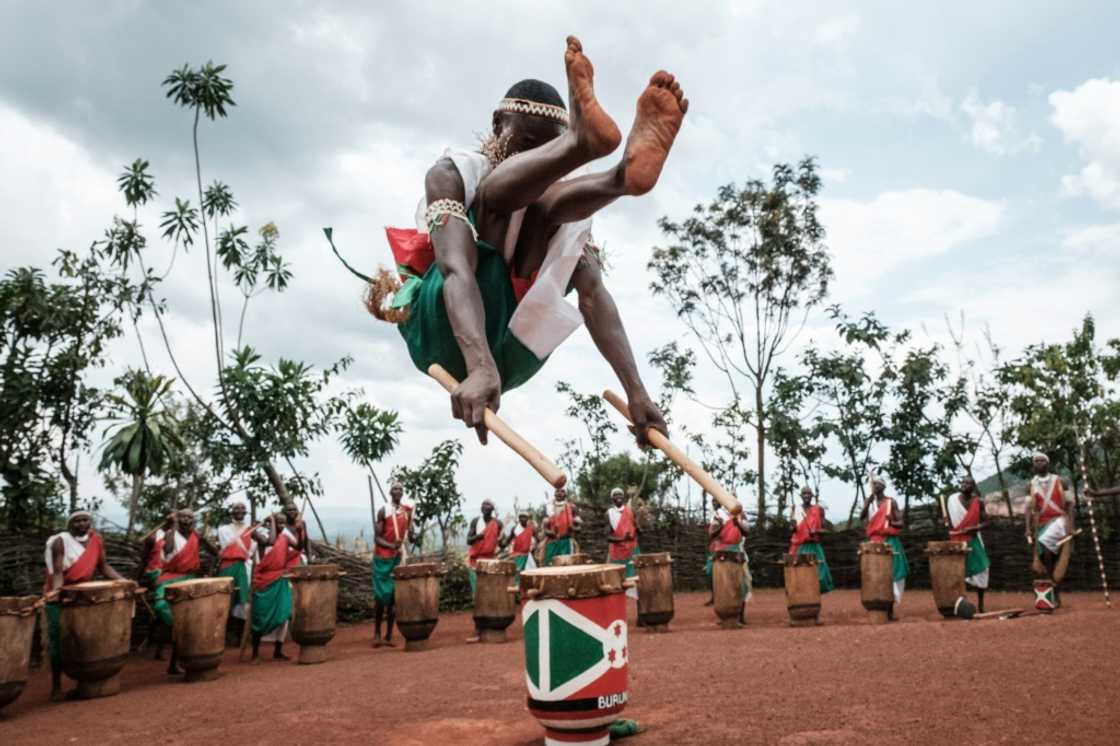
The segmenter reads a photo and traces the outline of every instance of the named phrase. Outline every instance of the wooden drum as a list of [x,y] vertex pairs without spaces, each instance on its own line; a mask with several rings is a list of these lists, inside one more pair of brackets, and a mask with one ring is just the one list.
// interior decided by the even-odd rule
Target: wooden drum
[[28,680],[31,650],[34,635],[36,615],[43,604],[40,596],[23,596],[21,597],[0,597],[0,708],[16,700],[22,692]]
[[446,572],[442,563],[418,563],[398,566],[394,569],[396,622],[405,642],[405,651],[418,651],[427,649],[429,638],[438,622],[440,578]]
[[674,616],[672,562],[670,553],[660,553],[638,554],[632,559],[638,576],[638,599],[637,604],[639,625],[653,631],[663,632],[668,630],[668,624]]
[[300,645],[298,660],[300,664],[323,663],[327,658],[326,645],[334,637],[336,628],[338,588],[341,573],[337,564],[317,564],[292,568],[288,573],[293,592],[293,615],[290,631],[293,640]]
[[744,592],[746,583],[745,568],[745,555],[742,551],[728,550],[714,551],[712,568],[713,606],[721,627],[727,629],[735,629],[740,627],[744,603]]
[[529,711],[545,729],[545,744],[609,744],[608,726],[619,717],[627,702],[629,652],[623,565],[595,564],[566,567],[549,567],[523,571],[520,575],[520,588],[525,602],[522,612]]
[[554,556],[551,562],[551,566],[562,566],[585,565],[593,564],[591,557],[583,553]]
[[790,626],[814,626],[818,623],[821,605],[820,583],[817,565],[817,556],[809,554],[788,554],[783,557],[784,573],[784,582]]
[[130,580],[91,581],[90,582],[64,586],[60,589],[60,652],[63,671],[77,682],[77,697],[90,698],[114,695],[120,692],[119,675],[129,652],[136,583]]
[[166,598],[170,606],[174,620],[172,636],[178,658],[185,671],[185,680],[190,682],[211,680],[218,677],[217,669],[221,662],[225,647],[225,633],[234,581],[232,577],[216,577],[186,580],[170,584],[166,588]]
[[486,643],[500,643],[508,641],[506,630],[514,619],[516,608],[514,597],[517,589],[511,589],[510,585],[516,572],[516,564],[511,561],[491,559],[477,560],[475,571],[477,578],[473,617],[480,641]]
[[965,596],[965,561],[969,548],[965,543],[958,541],[932,541],[927,543],[925,552],[929,560],[932,588],[935,605],[943,617],[951,618],[955,616],[958,600]]
[[893,610],[894,598],[892,578],[893,572],[893,554],[890,546],[882,542],[865,542],[860,545],[861,599],[862,605],[868,612],[870,621],[877,624],[888,622],[888,612]]

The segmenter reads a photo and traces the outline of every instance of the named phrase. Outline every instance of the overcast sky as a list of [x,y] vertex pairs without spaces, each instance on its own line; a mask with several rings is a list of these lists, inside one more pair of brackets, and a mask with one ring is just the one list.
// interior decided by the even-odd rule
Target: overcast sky
[[[604,105],[627,130],[641,86],[658,67],[676,73],[692,104],[659,186],[647,197],[616,204],[596,218],[596,237],[607,244],[614,265],[609,280],[639,357],[672,339],[689,340],[664,300],[651,298],[646,265],[661,215],[682,216],[722,184],[766,175],[772,163],[816,155],[825,178],[821,206],[837,276],[831,299],[854,313],[872,309],[891,325],[912,327],[920,338],[944,339],[944,314],[964,314],[973,343],[986,324],[1006,350],[1065,337],[1087,311],[1097,316],[1101,334],[1120,334],[1120,64],[1114,50],[1120,7],[1110,2],[795,3],[768,2],[514,3],[107,2],[69,4],[5,1],[0,7],[0,203],[4,205],[2,268],[49,263],[57,247],[84,248],[124,209],[113,181],[125,162],[148,158],[160,195],[156,209],[140,217],[149,232],[149,261],[161,268],[171,253],[158,239],[158,214],[177,197],[194,195],[189,114],[165,101],[159,81],[182,63],[223,62],[236,85],[230,117],[202,129],[203,179],[229,183],[241,206],[237,223],[275,222],[296,277],[289,291],[250,306],[245,336],[270,362],[283,355],[323,366],[346,354],[356,359],[344,383],[363,387],[371,402],[399,410],[406,433],[391,462],[416,463],[440,440],[458,436],[467,445],[460,480],[471,516],[482,498],[541,501],[546,485],[497,442],[484,449],[450,420],[447,397],[411,365],[397,331],[368,317],[358,303],[361,288],[331,258],[319,229],[332,224],[340,248],[368,269],[389,260],[383,226],[409,226],[426,169],[447,145],[472,146],[504,90],[517,79],[539,76],[563,90],[563,38],[577,33],[596,67],[596,87]],[[532,382],[502,399],[502,415],[541,449],[558,456],[560,441],[579,432],[563,415],[557,379],[590,393],[617,383],[580,329]],[[178,261],[164,291],[171,305],[170,331],[192,382],[207,388],[214,379],[203,265],[198,251]],[[327,490],[321,508],[335,526],[368,520],[365,477],[331,442],[317,446],[307,466],[322,473]],[[718,376],[701,369],[699,391],[707,403],[724,396]],[[832,344],[827,322],[814,317],[799,342]],[[708,410],[684,402],[678,417],[703,430]],[[846,511],[849,489],[838,484],[825,489],[825,503]],[[134,338],[119,343],[115,362],[140,363]],[[155,350],[152,365],[170,373],[169,361]],[[83,468],[87,495],[97,478]]]

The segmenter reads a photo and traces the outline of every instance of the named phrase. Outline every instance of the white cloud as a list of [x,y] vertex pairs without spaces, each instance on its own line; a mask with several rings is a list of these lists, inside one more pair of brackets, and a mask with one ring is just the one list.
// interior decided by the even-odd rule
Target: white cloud
[[1085,164],[1078,173],[1062,176],[1063,191],[1070,195],[1086,195],[1106,208],[1120,209],[1120,81],[1108,79],[1090,79],[1071,91],[1059,90],[1050,94],[1049,101],[1053,108],[1050,121],[1061,131],[1066,142],[1077,145]]
[[870,201],[827,199],[821,201],[821,217],[827,229],[827,241],[834,254],[837,278],[836,297],[846,300],[870,292],[874,281],[890,271],[916,261],[940,255],[963,243],[991,235],[997,231],[1003,222],[1005,207],[1002,203],[974,197],[952,190],[935,190],[916,188],[882,193]]
[[971,91],[959,106],[968,121],[967,141],[979,149],[997,156],[1012,155],[1023,152],[1037,152],[1041,144],[1041,139],[1036,133],[1023,134],[1020,129],[1018,112],[1015,107],[997,98],[987,102],[980,99],[976,91]]

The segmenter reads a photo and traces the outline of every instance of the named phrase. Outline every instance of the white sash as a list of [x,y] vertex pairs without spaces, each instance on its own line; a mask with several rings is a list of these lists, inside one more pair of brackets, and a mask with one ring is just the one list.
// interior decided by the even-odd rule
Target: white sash
[[63,539],[63,572],[69,569],[83,555],[91,535],[88,531],[83,540],[74,536],[68,531],[63,531],[48,538],[45,549],[45,561],[47,573],[54,575],[52,546],[55,540],[59,538]]

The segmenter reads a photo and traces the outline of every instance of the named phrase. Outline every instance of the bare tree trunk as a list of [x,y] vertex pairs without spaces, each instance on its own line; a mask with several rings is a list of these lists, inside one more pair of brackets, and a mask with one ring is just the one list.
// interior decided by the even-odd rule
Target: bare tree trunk
[[132,533],[135,522],[135,518],[138,508],[139,498],[143,488],[144,480],[143,472],[133,475],[133,480],[129,506],[128,524],[126,534],[126,538],[131,538]]
[[760,383],[755,389],[757,448],[758,509],[757,524],[760,529],[765,526],[766,514],[765,467],[765,436],[764,405],[762,387]]
[[1013,518],[1013,509],[1008,486],[1000,462],[999,455],[994,453],[994,461],[997,472],[997,478],[1000,486],[1000,490],[1007,510],[1009,519]]
[[72,513],[78,509],[78,482],[76,474],[76,466],[75,471],[71,471],[63,456],[59,461],[60,471],[68,486],[70,512]]

